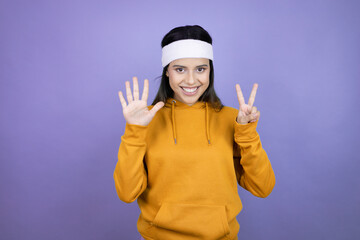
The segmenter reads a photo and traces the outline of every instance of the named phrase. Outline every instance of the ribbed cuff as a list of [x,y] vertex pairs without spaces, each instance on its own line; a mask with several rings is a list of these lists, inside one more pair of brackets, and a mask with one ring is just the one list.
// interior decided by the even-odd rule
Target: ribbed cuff
[[145,144],[146,140],[146,136],[148,127],[146,126],[131,124],[126,123],[124,135],[122,136],[122,140],[135,145],[141,145]]
[[256,122],[252,122],[245,124],[239,124],[235,119],[234,123],[234,127],[235,131],[234,136],[237,140],[248,140],[252,139],[258,135],[256,129],[258,121],[258,119]]

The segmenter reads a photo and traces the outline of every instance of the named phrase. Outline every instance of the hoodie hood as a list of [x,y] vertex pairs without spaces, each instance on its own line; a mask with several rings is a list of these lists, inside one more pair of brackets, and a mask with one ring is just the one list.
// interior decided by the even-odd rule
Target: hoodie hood
[[177,143],[177,137],[175,115],[176,109],[185,109],[190,108],[197,109],[201,109],[205,108],[205,113],[204,111],[205,117],[205,126],[207,141],[209,146],[211,144],[209,126],[209,107],[207,102],[205,102],[199,101],[194,104],[190,106],[180,101],[173,98],[170,98],[166,101],[165,106],[167,108],[171,108],[172,129],[173,133],[173,138],[176,145]]

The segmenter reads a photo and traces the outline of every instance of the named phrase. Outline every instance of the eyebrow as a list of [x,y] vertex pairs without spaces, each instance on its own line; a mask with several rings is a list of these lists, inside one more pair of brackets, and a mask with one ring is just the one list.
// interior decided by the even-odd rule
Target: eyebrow
[[[186,68],[186,66],[178,65],[173,65],[173,68],[178,67]],[[200,65],[196,67],[201,67],[205,66],[208,67],[208,65],[206,64],[202,64],[204,65]]]

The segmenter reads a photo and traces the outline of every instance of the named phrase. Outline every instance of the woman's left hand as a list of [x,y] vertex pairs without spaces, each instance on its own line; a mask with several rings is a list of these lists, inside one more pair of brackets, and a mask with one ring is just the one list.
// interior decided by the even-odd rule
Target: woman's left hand
[[255,83],[251,92],[249,99],[248,104],[246,104],[239,84],[236,84],[237,98],[238,96],[239,106],[239,112],[237,117],[236,120],[239,124],[246,124],[252,122],[254,122],[258,120],[260,116],[260,111],[258,111],[256,107],[253,104],[255,100],[256,92],[258,87],[258,83]]

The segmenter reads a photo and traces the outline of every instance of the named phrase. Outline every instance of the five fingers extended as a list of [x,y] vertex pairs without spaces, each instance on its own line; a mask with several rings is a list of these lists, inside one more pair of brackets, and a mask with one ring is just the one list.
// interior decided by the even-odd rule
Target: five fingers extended
[[[139,100],[139,87],[138,80],[136,76],[135,76],[131,79],[133,79],[133,93],[132,93],[130,85],[130,82],[128,81],[125,82],[126,92],[126,97],[129,105],[132,101]],[[143,101],[147,101],[148,97],[149,85],[148,79],[145,79],[144,82],[144,86],[142,95],[141,100]],[[123,108],[125,108],[127,105],[122,91],[120,91],[118,92],[119,98]]]

